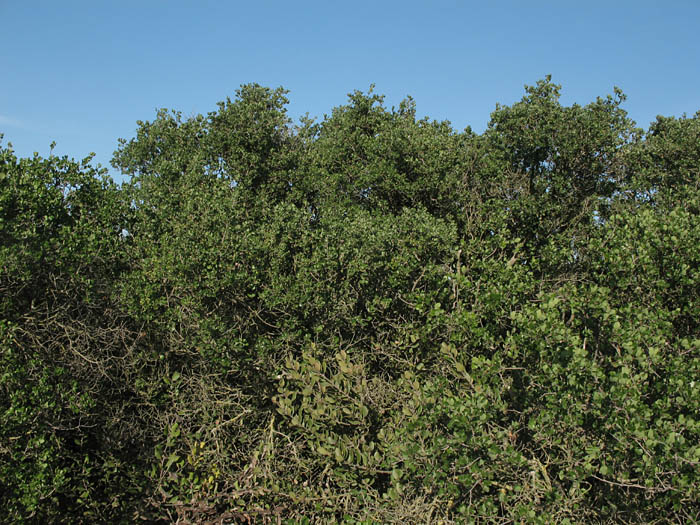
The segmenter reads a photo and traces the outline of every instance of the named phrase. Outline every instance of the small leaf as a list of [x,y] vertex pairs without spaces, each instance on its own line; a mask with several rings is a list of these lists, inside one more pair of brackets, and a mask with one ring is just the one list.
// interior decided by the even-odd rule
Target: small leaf
[[173,454],[170,455],[166,464],[166,469],[169,469],[173,463],[177,462],[180,459],[178,455],[173,453]]

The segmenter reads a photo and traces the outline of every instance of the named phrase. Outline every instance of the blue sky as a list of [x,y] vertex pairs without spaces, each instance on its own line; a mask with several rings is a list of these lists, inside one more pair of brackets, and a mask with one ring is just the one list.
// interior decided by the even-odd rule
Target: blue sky
[[74,1],[0,0],[0,131],[20,156],[47,155],[51,141],[57,141],[56,154],[80,158],[95,151],[96,161],[108,166],[119,137],[133,137],[137,120],[152,120],[158,107],[181,110],[185,115],[213,111],[218,101],[232,95],[241,84],[252,82],[290,89],[289,115],[295,119],[307,112],[319,118],[346,101],[349,92],[376,84],[376,91],[386,95],[387,106],[397,105],[407,95],[414,96],[420,116],[450,120],[458,131],[469,125],[478,133],[485,128],[496,103],[510,104],[523,97],[523,84],[532,84],[549,73],[562,87],[563,103],[586,103],[619,87],[629,96],[624,108],[644,128],[658,115],[694,114],[700,107],[700,1],[551,1],[430,1],[276,2],[108,0]]

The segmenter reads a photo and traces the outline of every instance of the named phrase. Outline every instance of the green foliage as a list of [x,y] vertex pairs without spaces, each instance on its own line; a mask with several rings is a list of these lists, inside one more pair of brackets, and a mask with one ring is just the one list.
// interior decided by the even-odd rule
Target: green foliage
[[[526,86],[526,94],[521,101],[510,107],[497,106],[484,137],[489,144],[488,152],[495,157],[489,170],[506,190],[498,205],[509,210],[509,222],[516,235],[536,247],[541,247],[553,236],[564,233],[568,239],[581,234],[580,230],[591,224],[596,216],[605,217],[607,200],[620,188],[617,152],[640,132],[621,107],[625,95],[616,87],[615,95],[601,98],[585,106],[573,105],[566,108],[559,103],[560,87],[547,78],[532,86]],[[511,179],[515,182],[501,182],[502,178]]]
[[18,159],[9,147],[0,148],[0,499],[6,523],[240,522],[245,523],[655,523],[700,521],[700,389],[700,193],[698,189],[698,117],[660,117],[645,133],[626,117],[620,90],[586,105],[561,106],[560,89],[549,77],[527,88],[522,101],[496,108],[486,133],[456,132],[449,123],[418,119],[412,98],[389,110],[379,94],[357,92],[321,121],[290,122],[285,91],[247,84],[205,117],[161,110],[152,122],[140,121],[134,139],[121,140],[112,164],[131,178],[119,187],[89,164],[58,157]]
[[430,122],[427,118],[417,121],[415,103],[410,98],[402,102],[399,108],[388,111],[383,105],[383,97],[373,94],[371,88],[368,94],[357,91],[349,95],[349,104],[335,109],[332,115],[319,126],[318,135],[309,154],[310,172],[318,177],[313,192],[319,196],[320,204],[328,200],[396,213],[407,207],[423,207],[436,214],[445,215],[456,212],[455,197],[452,192],[459,175],[461,137],[455,134],[448,122]]
[[[124,267],[122,230],[127,213],[117,186],[89,166],[89,158],[80,163],[57,157],[17,159],[10,148],[2,150],[0,228],[0,289],[2,314],[0,340],[0,413],[1,501],[9,521],[59,521],[68,514],[87,521],[104,520],[109,516],[121,516],[130,508],[131,491],[138,488],[127,477],[139,467],[127,449],[139,438],[120,415],[123,399],[131,386],[124,382],[122,360],[129,351],[130,330],[112,302],[111,289]],[[126,432],[122,442],[111,435]]]
[[685,197],[686,191],[698,191],[700,151],[700,111],[692,117],[684,116],[680,118],[658,116],[656,121],[651,125],[644,140],[635,141],[627,149],[623,164],[625,174],[629,181],[629,187],[644,199],[660,200],[667,199],[676,204]]

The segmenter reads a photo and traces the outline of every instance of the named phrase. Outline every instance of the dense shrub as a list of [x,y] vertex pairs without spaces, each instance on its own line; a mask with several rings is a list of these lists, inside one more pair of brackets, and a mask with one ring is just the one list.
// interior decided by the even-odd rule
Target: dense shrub
[[561,106],[558,87],[548,78],[527,89],[524,98],[510,107],[498,106],[485,133],[455,132],[449,123],[418,119],[412,99],[389,110],[377,94],[355,92],[324,121],[292,123],[285,113],[286,92],[248,84],[205,117],[161,110],[153,122],[139,122],[135,138],[121,141],[112,163],[130,178],[119,186],[89,164],[58,157],[18,159],[9,146],[0,150],[0,499],[5,523],[130,523],[134,521],[196,523],[461,523],[688,522],[700,519],[700,302],[698,117],[660,118],[644,133],[625,115],[621,91],[586,105]]

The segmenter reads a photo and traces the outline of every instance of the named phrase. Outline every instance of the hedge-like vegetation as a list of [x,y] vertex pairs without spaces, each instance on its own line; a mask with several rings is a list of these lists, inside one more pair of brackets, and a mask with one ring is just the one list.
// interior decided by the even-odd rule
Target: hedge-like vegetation
[[622,92],[583,105],[561,106],[558,87],[548,78],[527,89],[521,102],[496,108],[485,133],[456,132],[449,123],[418,119],[411,98],[389,110],[377,94],[356,92],[322,121],[291,122],[285,111],[286,92],[247,84],[210,114],[188,118],[162,109],[152,122],[139,122],[135,138],[121,141],[112,161],[128,181],[118,186],[91,164],[53,156],[18,159],[9,145],[0,149],[0,521],[11,523],[486,523],[660,523],[700,521],[700,116],[657,119],[648,130],[637,129],[622,108]]

